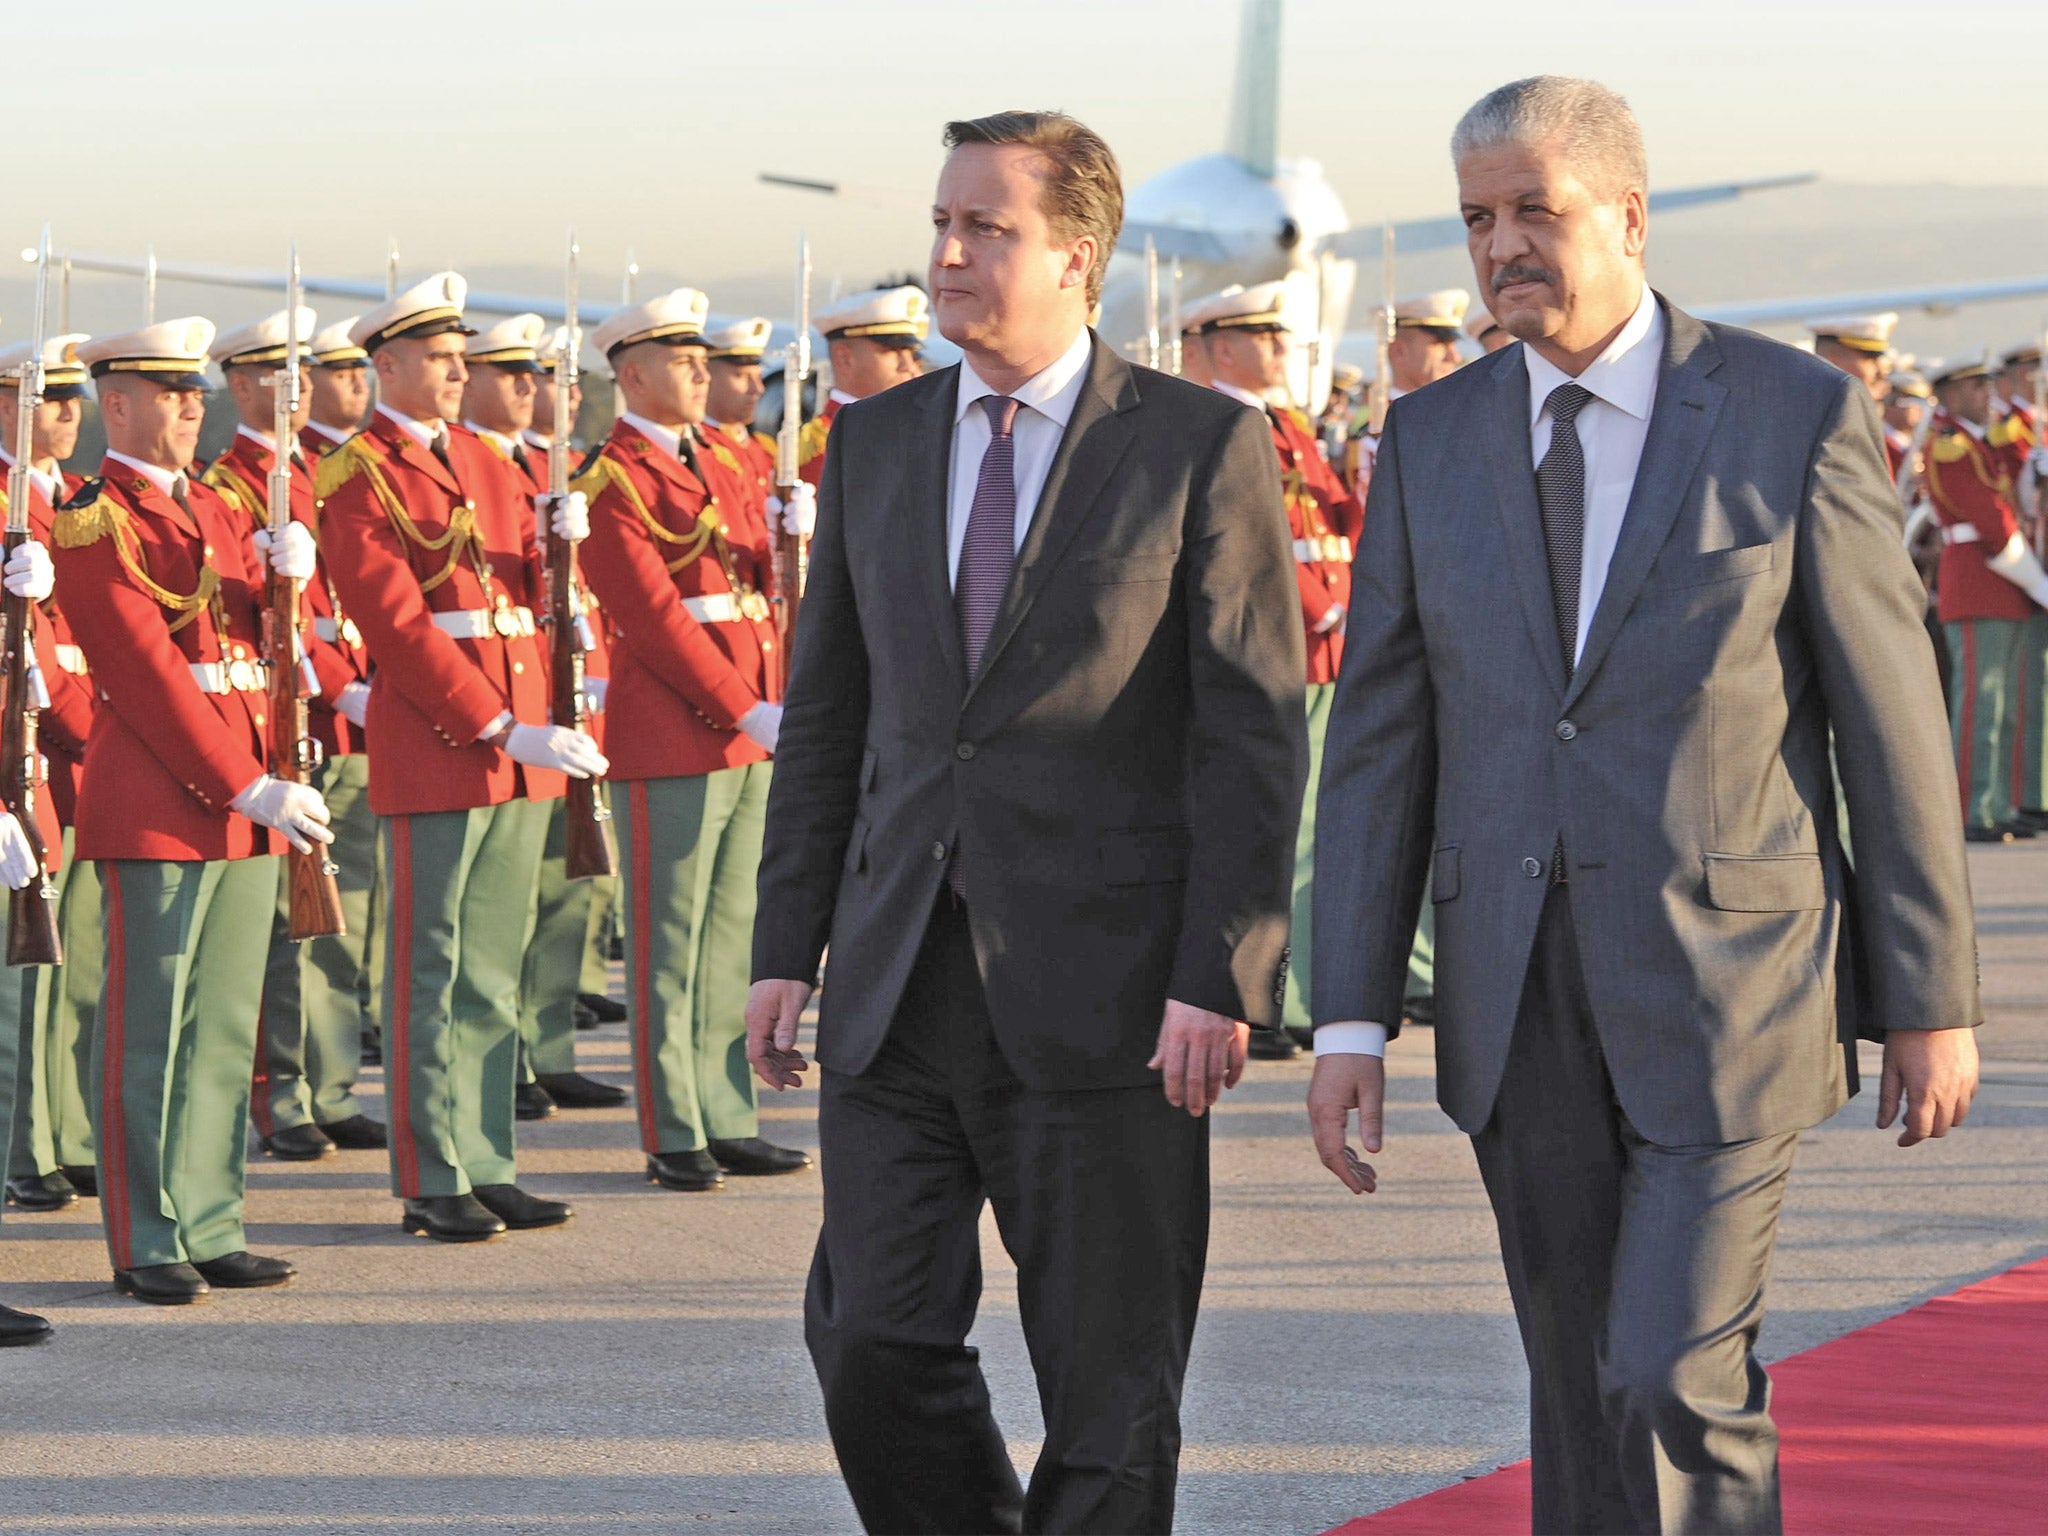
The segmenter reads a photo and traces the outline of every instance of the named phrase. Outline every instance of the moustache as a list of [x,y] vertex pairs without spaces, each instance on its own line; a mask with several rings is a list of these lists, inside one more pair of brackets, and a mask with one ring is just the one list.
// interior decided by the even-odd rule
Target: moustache
[[1499,270],[1491,281],[1492,291],[1497,294],[1506,286],[1519,282],[1553,283],[1552,274],[1545,269],[1520,265],[1510,265]]

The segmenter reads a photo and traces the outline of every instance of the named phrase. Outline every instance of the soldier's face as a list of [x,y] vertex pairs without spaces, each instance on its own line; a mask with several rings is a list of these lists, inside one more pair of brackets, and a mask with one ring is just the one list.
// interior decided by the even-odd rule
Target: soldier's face
[[423,338],[405,337],[386,343],[374,354],[378,378],[385,400],[393,409],[417,419],[451,421],[460,419],[464,386],[468,376],[465,360],[466,341],[460,334],[450,333]]
[[536,412],[536,375],[479,362],[470,368],[462,394],[462,412],[465,419],[490,430],[509,436],[516,436],[533,425]]
[[671,427],[698,424],[705,418],[708,387],[708,366],[705,348],[693,346],[678,347],[645,341],[628,349],[619,359],[618,378],[631,410],[660,424]]
[[1418,389],[1455,371],[1459,357],[1455,343],[1440,340],[1422,328],[1409,326],[1398,328],[1389,345],[1390,378],[1394,385],[1406,391]]
[[1238,388],[1257,392],[1275,388],[1286,383],[1287,337],[1283,331],[1250,331],[1225,329],[1212,333],[1208,341],[1209,358],[1214,377]]
[[[271,432],[275,422],[276,386],[270,381],[275,370],[272,364],[237,367],[227,371],[229,389],[244,424],[267,434]],[[291,415],[291,428],[295,432],[302,428],[311,412],[313,392],[302,387],[298,406]]]
[[1624,325],[1640,295],[1648,214],[1640,187],[1602,198],[1581,179],[1558,144],[1536,146],[1508,143],[1470,152],[1457,165],[1461,213],[1467,228],[1468,250],[1482,298],[1509,333],[1560,357],[1586,353]]
[[1975,377],[1951,382],[1939,388],[1939,397],[1942,405],[1951,414],[1978,425],[1984,424],[1988,419],[1992,388],[1989,377]]
[[854,398],[865,399],[919,375],[915,348],[891,346],[873,338],[857,337],[832,341],[830,351],[835,386]]
[[1887,424],[1897,430],[1909,433],[1916,429],[1925,411],[1924,402],[1916,396],[1901,394],[1893,394],[1886,405],[1885,418]]
[[1889,392],[1888,373],[1885,357],[1868,354],[1832,341],[1816,341],[1815,354],[1843,372],[1859,379],[1874,399],[1882,402]]
[[942,335],[966,348],[1026,356],[1053,344],[1087,315],[1086,278],[1096,261],[1106,258],[1092,235],[1056,242],[1043,206],[1044,156],[1026,146],[966,144],[952,151],[941,174],[932,211],[934,235],[927,282]]
[[61,461],[70,458],[76,449],[82,418],[82,402],[78,397],[43,401],[37,409],[33,431],[35,455],[39,458],[49,458]]
[[367,365],[336,366],[310,369],[310,411],[315,419],[339,428],[355,428],[369,409],[370,375]]
[[713,420],[728,424],[750,423],[765,391],[759,362],[739,359],[714,359],[709,364],[707,414]]
[[103,380],[101,386],[102,415],[110,449],[172,471],[182,471],[192,462],[204,417],[205,390],[178,389],[140,379],[120,381]]

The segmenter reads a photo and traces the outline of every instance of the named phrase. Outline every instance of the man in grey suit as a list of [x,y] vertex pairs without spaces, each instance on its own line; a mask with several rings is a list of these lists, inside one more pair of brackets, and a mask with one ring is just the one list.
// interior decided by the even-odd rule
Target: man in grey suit
[[[1753,1355],[1781,1196],[1799,1131],[1832,1115],[1853,1091],[1856,1034],[1885,1040],[1880,1127],[1906,1102],[1905,1146],[1961,1123],[1975,1087],[1978,1007],[1971,908],[1942,703],[1870,397],[1856,382],[1790,347],[1688,317],[1645,286],[1645,168],[1639,129],[1623,100],[1594,83],[1544,76],[1500,88],[1469,109],[1451,141],[1479,291],[1519,342],[1394,405],[1373,479],[1323,777],[1315,891],[1317,1055],[1309,1106],[1320,1157],[1356,1193],[1376,1183],[1345,1137],[1355,1109],[1368,1152],[1380,1148],[1384,1038],[1399,1021],[1407,947],[1428,873],[1437,907],[1437,1072],[1441,1105],[1475,1141],[1531,1370],[1536,1532],[1775,1532],[1781,1525],[1768,1381]],[[1854,871],[1839,846],[1828,756],[1832,732],[1855,842]]]
[[[750,1057],[776,1088],[798,1081],[797,1025],[828,938],[832,952],[818,1035],[824,1218],[806,1299],[806,1331],[842,1471],[865,1526],[881,1532],[1164,1532],[1173,1515],[1180,1394],[1204,1268],[1208,1216],[1207,1109],[1243,1069],[1248,1020],[1275,1026],[1305,759],[1303,643],[1291,547],[1266,418],[1218,394],[1125,363],[1085,325],[1121,222],[1121,182],[1106,144],[1062,114],[1010,113],[951,125],[935,204],[931,283],[937,323],[965,360],[846,408],[834,419],[768,814],[748,1020]],[[1013,1259],[1047,1435],[1027,1493],[1018,1485],[968,1336],[980,1294],[979,1213],[987,1203]]]

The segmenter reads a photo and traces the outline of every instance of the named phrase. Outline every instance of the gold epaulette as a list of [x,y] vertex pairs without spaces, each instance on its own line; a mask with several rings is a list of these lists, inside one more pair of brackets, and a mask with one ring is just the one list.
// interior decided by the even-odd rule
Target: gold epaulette
[[59,548],[69,549],[86,547],[125,527],[128,512],[119,503],[102,493],[103,480],[95,478],[86,481],[75,496],[66,500],[55,512],[53,524],[53,540]]
[[832,422],[823,416],[818,416],[805,423],[800,430],[798,442],[798,463],[807,463],[824,453]]
[[1936,437],[1930,451],[1934,462],[1941,464],[1953,463],[1964,459],[1969,454],[1969,438],[1964,432],[1958,431]]
[[140,589],[179,617],[167,623],[168,632],[175,633],[194,621],[212,599],[218,587],[219,573],[211,564],[201,569],[196,589],[190,594],[175,593],[154,580],[149,573],[141,551],[131,534],[129,513],[119,502],[101,492],[102,480],[89,480],[55,512],[53,532],[54,542],[62,549],[86,548],[111,534],[119,562]]
[[381,464],[384,454],[364,433],[358,433],[321,457],[315,465],[315,499],[324,500],[364,469]]
[[214,462],[201,477],[201,483],[216,491],[232,509],[243,513],[259,524],[267,524],[267,497],[258,491],[243,477],[227,466],[226,459],[222,458]]
[[625,480],[623,469],[612,460],[601,446],[573,474],[570,485],[572,492],[583,494],[587,501],[594,502],[607,486],[615,482],[624,482],[630,490],[630,482]]
[[1995,447],[2006,447],[2011,446],[2032,447],[2032,436],[2024,420],[2016,412],[2006,416],[1986,430],[1986,442]]

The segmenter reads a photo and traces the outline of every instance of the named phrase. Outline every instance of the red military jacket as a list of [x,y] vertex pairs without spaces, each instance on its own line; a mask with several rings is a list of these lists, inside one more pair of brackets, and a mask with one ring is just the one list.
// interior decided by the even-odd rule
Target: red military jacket
[[297,434],[300,447],[308,462],[315,462],[341,447],[341,442],[327,434],[325,430],[316,426],[310,420]]
[[[133,467],[109,458],[100,480],[89,481],[56,512],[53,535],[58,597],[104,698],[92,718],[78,797],[75,854],[81,859],[220,860],[283,852],[285,839],[229,810],[229,802],[266,771],[265,695],[260,667],[262,572],[244,519],[201,483],[188,481],[184,508]],[[205,692],[192,670],[198,662],[236,685],[226,692]]]
[[[303,609],[309,622],[305,643],[319,686],[319,693],[308,701],[308,726],[328,756],[361,753],[365,748],[361,730],[336,711],[336,700],[349,683],[370,681],[370,662],[359,630],[345,615],[323,559],[303,591]],[[274,454],[245,432],[238,431],[228,448],[205,473],[205,483],[217,491],[231,507],[247,516],[251,531],[268,524],[268,479]],[[317,501],[311,473],[306,464],[295,459],[291,482],[292,517],[318,535]]]
[[[59,831],[75,824],[78,783],[98,695],[84,656],[54,595],[41,604],[35,630],[35,656],[49,699],[38,718],[38,744],[46,762],[49,794],[38,799],[38,816],[53,815]],[[53,546],[54,507],[33,481],[27,521],[34,538],[48,548]],[[79,484],[77,477],[59,476],[61,499],[75,492]],[[0,480],[0,519],[4,519],[9,504],[4,480]],[[45,835],[55,858],[58,837]],[[12,464],[3,453],[0,462]]]
[[377,815],[403,815],[484,807],[517,798],[552,799],[564,792],[562,774],[524,767],[477,736],[507,709],[519,723],[542,724],[549,710],[545,652],[532,626],[543,585],[531,501],[514,468],[463,428],[448,428],[447,465],[381,408],[366,429],[320,463],[316,483],[323,551],[336,591],[364,637],[374,669],[367,719],[371,807]]
[[1939,413],[1930,436],[1925,478],[1933,508],[1943,527],[1944,544],[1938,574],[1939,616],[1944,622],[1969,619],[2023,619],[2039,611],[2023,591],[1990,568],[1987,561],[2004,549],[2019,528],[2013,501],[2013,457],[2006,449],[1986,443],[1948,413]]
[[[694,468],[621,420],[575,482],[591,501],[591,533],[582,550],[587,580],[600,596],[617,632],[606,713],[632,725],[608,746],[612,779],[631,780],[696,775],[765,760],[766,754],[735,727],[756,703],[776,697],[775,627],[765,595],[772,577],[764,528],[732,501],[743,492],[737,481],[710,462],[704,444],[682,444]],[[735,618],[699,620],[685,608],[689,599],[710,599],[741,611]]]
[[800,429],[798,445],[798,472],[801,479],[815,486],[820,483],[831,425],[843,403],[836,398],[828,398],[825,408]]
[[1343,637],[1334,626],[1318,634],[1317,627],[1337,604],[1349,608],[1351,597],[1351,563],[1354,546],[1362,531],[1364,510],[1320,453],[1314,436],[1293,411],[1269,409],[1268,415],[1280,463],[1290,529],[1294,545],[1307,653],[1307,684],[1314,685],[1335,682],[1341,660]]

